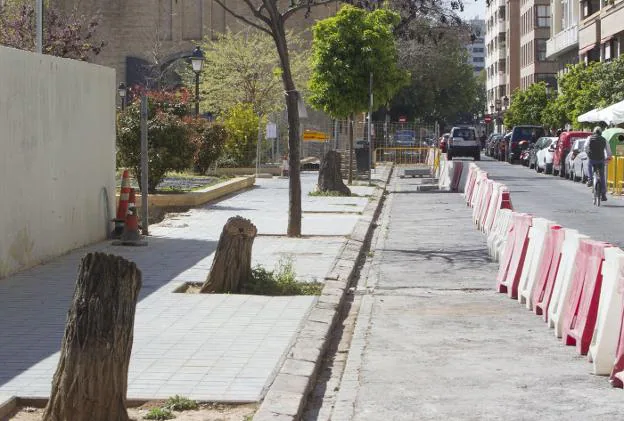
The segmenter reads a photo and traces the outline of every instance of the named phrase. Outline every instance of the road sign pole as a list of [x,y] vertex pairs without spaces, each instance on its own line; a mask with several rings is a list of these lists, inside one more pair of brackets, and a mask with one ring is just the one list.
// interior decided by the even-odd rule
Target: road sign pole
[[369,102],[368,125],[368,135],[369,157],[369,186],[372,181],[372,174],[373,162],[372,164],[373,151],[371,139],[372,132],[371,127],[372,129],[372,120],[373,98],[373,91],[372,93],[373,85],[373,74],[371,71],[369,79]]

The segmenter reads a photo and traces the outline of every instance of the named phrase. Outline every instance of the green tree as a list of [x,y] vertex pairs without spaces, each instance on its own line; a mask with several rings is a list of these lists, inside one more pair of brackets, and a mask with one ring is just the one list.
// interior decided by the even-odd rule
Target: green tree
[[232,160],[237,166],[246,167],[251,166],[256,158],[256,147],[258,138],[259,116],[255,113],[252,104],[241,103],[234,106],[226,113],[225,120],[225,125],[228,135],[224,148],[226,156]]
[[595,108],[599,105],[600,73],[600,63],[591,63],[588,65],[582,63],[568,66],[565,74],[558,79],[559,93],[557,100],[557,109],[564,113],[568,121],[575,127],[579,127],[577,120],[578,116]]
[[[228,31],[214,39],[205,38],[202,48],[205,52],[206,59],[201,78],[202,104],[203,108],[220,114],[224,113],[239,103],[247,103],[252,105],[255,112],[261,116],[284,110],[284,92],[281,79],[282,75],[279,59],[274,47],[274,42],[268,34],[252,28],[247,28],[243,31],[236,33]],[[293,79],[297,85],[306,85],[309,73],[309,64],[307,53],[303,47],[303,39],[293,33],[287,33],[288,42],[291,47],[291,62]]]
[[[323,111],[336,118],[351,116],[369,109],[369,77],[373,73],[373,110],[385,105],[408,80],[409,74],[398,67],[398,53],[393,30],[399,22],[399,15],[389,10],[379,9],[372,12],[346,5],[341,8],[337,15],[317,22],[313,27],[312,60],[312,70],[309,102],[315,108]],[[353,131],[350,130],[351,151],[353,148]],[[348,182],[352,182],[351,165]]]
[[620,56],[610,62],[601,62],[597,68],[597,75],[596,79],[598,83],[598,96],[599,98],[598,105],[602,107],[608,106],[624,100],[624,79],[622,76],[624,73],[624,56]]
[[511,105],[505,114],[504,123],[506,127],[512,127],[516,125],[525,124],[539,125],[543,124],[543,112],[547,105],[549,100],[547,93],[546,84],[543,82],[531,84],[526,90],[517,89],[512,95]]

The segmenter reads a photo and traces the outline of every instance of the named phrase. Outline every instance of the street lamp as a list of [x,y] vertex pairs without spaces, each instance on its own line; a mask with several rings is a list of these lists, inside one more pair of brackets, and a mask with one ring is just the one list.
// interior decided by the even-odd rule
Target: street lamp
[[192,53],[191,58],[192,69],[195,74],[195,116],[197,117],[199,114],[199,103],[200,99],[199,94],[199,80],[200,74],[202,70],[205,59],[203,52],[199,46],[196,46]]
[[121,110],[124,111],[125,107],[126,95],[127,91],[126,86],[124,82],[121,82],[118,87],[118,94],[121,100]]
[[506,110],[508,108],[509,104],[509,98],[506,96],[504,96],[503,99],[503,104]]

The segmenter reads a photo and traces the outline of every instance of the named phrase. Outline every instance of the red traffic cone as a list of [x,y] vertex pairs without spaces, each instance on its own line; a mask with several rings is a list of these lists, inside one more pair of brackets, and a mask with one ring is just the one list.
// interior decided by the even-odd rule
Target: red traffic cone
[[123,232],[126,217],[128,210],[129,196],[131,189],[128,169],[123,171],[120,195],[120,197],[116,217],[113,221],[115,223],[115,227],[111,235],[113,239],[114,238],[120,238]]
[[130,189],[127,213],[123,230],[120,241],[112,243],[115,245],[138,246],[143,246],[147,245],[147,242],[143,240],[139,232],[138,219],[135,203],[135,193],[134,189]]

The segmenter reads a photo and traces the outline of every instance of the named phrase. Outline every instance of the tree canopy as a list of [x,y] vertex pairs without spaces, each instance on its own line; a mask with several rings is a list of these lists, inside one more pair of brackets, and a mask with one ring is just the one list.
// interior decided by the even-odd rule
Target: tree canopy
[[384,105],[391,99],[401,86],[406,84],[409,74],[398,66],[398,51],[393,31],[400,19],[397,13],[384,9],[378,9],[371,12],[345,4],[335,16],[317,22],[313,27],[312,60],[312,70],[309,101],[312,106],[334,117],[346,117],[351,114],[367,110],[369,105],[369,76],[373,73],[373,86],[374,110]]
[[[271,37],[265,33],[251,27],[237,33],[229,31],[220,35],[214,40],[206,39],[202,46],[206,57],[204,69],[201,75],[202,106],[206,109],[222,115],[238,104],[242,103],[251,105],[256,113],[262,115],[283,110],[285,105],[280,62]],[[298,85],[306,85],[309,73],[309,66],[305,51],[302,47],[302,37],[288,32],[287,37],[291,50],[291,64],[294,81]]]
[[517,89],[512,95],[512,100],[509,108],[505,114],[504,123],[506,127],[512,127],[516,125],[524,124],[541,125],[544,121],[544,117],[543,113],[550,99],[547,90],[546,83],[540,82],[531,85],[525,90]]

